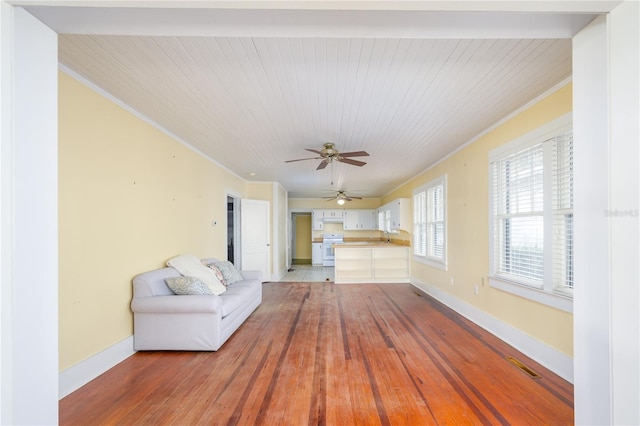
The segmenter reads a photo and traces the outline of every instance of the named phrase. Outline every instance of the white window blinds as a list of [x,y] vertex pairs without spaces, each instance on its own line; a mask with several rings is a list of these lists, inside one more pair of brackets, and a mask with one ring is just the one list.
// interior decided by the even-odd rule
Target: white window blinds
[[413,198],[414,220],[413,233],[414,231],[414,239],[413,243],[414,247],[414,254],[420,256],[426,256],[427,243],[426,220],[427,213],[426,202],[426,192],[422,191],[414,194]]
[[505,282],[518,284],[558,295],[571,297],[574,285],[573,255],[574,251],[573,217],[573,138],[571,129],[558,129],[553,138],[548,134],[536,140],[509,147],[490,155],[491,231],[492,252],[491,257],[491,276]]
[[551,140],[552,158],[553,165],[552,176],[553,230],[552,242],[553,258],[553,278],[555,290],[562,292],[572,292],[574,283],[573,278],[573,254],[574,250],[573,239],[573,137],[570,131]]
[[524,282],[533,286],[542,287],[544,275],[544,228],[543,165],[543,144],[537,144],[524,150],[505,157],[492,163],[493,212],[494,264],[494,273],[505,278]]
[[413,200],[413,240],[414,254],[418,260],[440,267],[446,267],[446,176],[442,176],[413,191]]
[[433,257],[440,259],[444,259],[444,189],[442,184],[430,188],[427,192],[428,205],[427,226],[427,231],[429,248],[428,253]]

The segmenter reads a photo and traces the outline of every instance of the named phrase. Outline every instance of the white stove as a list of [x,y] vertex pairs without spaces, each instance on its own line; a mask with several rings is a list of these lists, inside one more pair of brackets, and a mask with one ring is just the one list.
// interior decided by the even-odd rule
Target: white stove
[[323,237],[322,247],[323,259],[323,266],[335,266],[335,258],[334,245],[344,243],[343,238],[343,234],[324,234]]

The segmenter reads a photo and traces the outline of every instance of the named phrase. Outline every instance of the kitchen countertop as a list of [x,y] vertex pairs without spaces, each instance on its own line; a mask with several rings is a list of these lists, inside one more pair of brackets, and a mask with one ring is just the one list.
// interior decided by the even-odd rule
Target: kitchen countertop
[[393,241],[389,242],[381,241],[373,241],[346,241],[342,244],[336,245],[335,244],[334,249],[338,249],[341,247],[408,247],[410,244],[406,244],[398,243]]
[[[364,247],[379,246],[410,246],[410,241],[391,240],[391,242],[387,242],[383,240],[369,239],[355,239],[345,238],[344,243],[336,246],[336,247],[341,245],[344,246],[355,247],[360,246]],[[314,238],[311,243],[322,243],[322,238]]]

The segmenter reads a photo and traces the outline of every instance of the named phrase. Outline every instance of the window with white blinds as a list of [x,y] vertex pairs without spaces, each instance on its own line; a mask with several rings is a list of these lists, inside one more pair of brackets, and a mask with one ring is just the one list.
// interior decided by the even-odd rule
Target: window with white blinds
[[552,243],[553,257],[553,277],[555,290],[567,293],[572,293],[574,284],[573,273],[573,176],[573,137],[570,131],[551,140],[552,159],[553,229]]
[[492,168],[494,239],[495,274],[516,281],[522,281],[528,284],[542,288],[544,275],[544,241],[543,232],[544,228],[543,211],[543,149],[541,143],[494,162]]
[[442,176],[413,191],[413,215],[414,219],[413,236],[414,257],[419,261],[436,266],[446,268],[446,176]]
[[422,191],[413,194],[413,210],[414,224],[413,229],[414,237],[413,239],[414,255],[419,256],[426,256],[427,252],[427,224],[426,219],[427,215],[426,198],[426,191]]
[[[490,153],[490,230],[491,252],[490,281],[497,287],[508,290],[508,285],[514,284],[556,296],[571,297],[574,285],[573,262],[573,139],[570,123],[560,126],[556,122],[552,133],[547,128],[536,137],[529,135]],[[527,291],[512,291],[527,298]]]

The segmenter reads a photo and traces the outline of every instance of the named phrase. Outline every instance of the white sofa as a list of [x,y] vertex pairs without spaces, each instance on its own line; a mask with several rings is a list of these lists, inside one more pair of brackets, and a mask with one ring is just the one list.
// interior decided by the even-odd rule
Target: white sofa
[[[133,297],[131,306],[134,316],[134,349],[138,351],[145,350],[169,350],[216,351],[240,326],[260,304],[262,300],[262,277],[260,271],[240,271],[244,279],[229,286],[225,292],[220,295],[175,295],[165,282],[165,278],[181,276],[179,272],[170,266],[137,275],[133,280]],[[202,259],[207,263],[215,262],[217,259]]]

